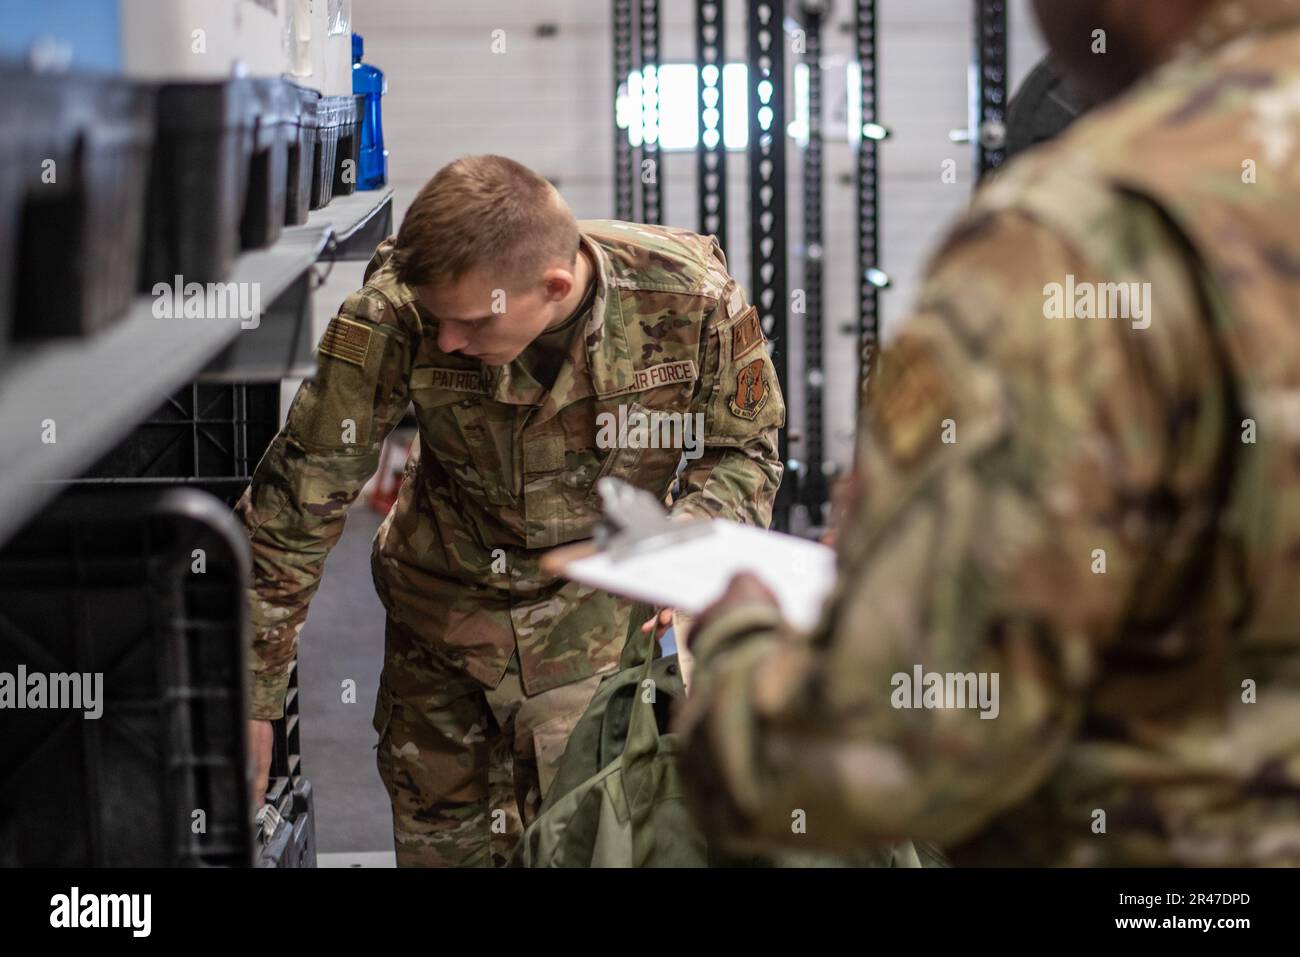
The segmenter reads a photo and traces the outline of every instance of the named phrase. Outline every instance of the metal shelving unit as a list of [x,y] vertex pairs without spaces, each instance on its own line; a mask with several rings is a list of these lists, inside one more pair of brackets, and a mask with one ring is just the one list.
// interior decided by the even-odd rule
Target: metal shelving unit
[[[239,319],[161,319],[154,317],[152,296],[138,296],[126,317],[92,338],[50,341],[12,351],[0,369],[0,536],[2,543],[62,487],[58,480],[77,476],[108,451],[172,392],[191,380],[256,382],[312,373],[310,330],[311,268],[322,256],[333,259],[367,258],[378,236],[392,230],[392,190],[388,189],[343,196],[312,214],[304,226],[286,228],[279,243],[241,255],[226,283],[259,283],[263,314],[256,328],[242,329]],[[51,421],[54,441],[45,441]]]

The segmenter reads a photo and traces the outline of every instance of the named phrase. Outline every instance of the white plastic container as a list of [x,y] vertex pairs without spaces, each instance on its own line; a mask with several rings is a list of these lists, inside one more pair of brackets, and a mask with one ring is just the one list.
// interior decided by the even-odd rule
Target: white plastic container
[[280,76],[290,70],[288,18],[295,0],[120,0],[123,72],[142,79],[201,80],[222,78],[245,73],[252,76]]
[[[310,75],[297,74],[298,81],[319,91],[324,96],[352,95],[352,58],[351,53],[352,15],[352,0],[293,0],[297,8],[298,36],[302,37],[301,21],[306,18],[311,25],[307,42],[311,67]],[[299,49],[302,58],[302,42],[300,38]]]

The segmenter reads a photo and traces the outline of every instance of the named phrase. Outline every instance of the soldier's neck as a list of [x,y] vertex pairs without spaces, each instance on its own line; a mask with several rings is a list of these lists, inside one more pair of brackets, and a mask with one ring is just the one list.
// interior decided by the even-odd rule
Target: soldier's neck
[[585,302],[595,279],[595,269],[585,248],[580,248],[575,267],[575,283],[569,295],[558,310],[559,316],[544,329],[543,333],[562,327],[574,318],[575,313]]

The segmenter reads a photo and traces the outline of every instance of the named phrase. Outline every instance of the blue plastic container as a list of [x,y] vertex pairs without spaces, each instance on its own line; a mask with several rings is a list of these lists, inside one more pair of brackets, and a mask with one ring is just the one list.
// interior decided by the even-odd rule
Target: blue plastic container
[[381,113],[381,98],[388,90],[383,72],[372,66],[361,62],[364,50],[363,39],[359,34],[353,33],[353,92],[359,96],[364,96],[364,109],[361,125],[361,140],[358,165],[357,188],[367,190],[380,188],[387,184],[387,153],[384,148]]
[[36,2],[4,4],[3,27],[0,31],[0,59],[27,65],[33,61],[50,69],[70,68],[79,71],[121,73],[119,0],[40,0]]

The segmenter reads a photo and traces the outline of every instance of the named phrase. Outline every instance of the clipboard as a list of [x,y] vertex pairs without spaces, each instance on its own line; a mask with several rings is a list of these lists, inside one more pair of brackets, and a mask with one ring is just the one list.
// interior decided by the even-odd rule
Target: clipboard
[[785,619],[795,628],[807,632],[815,626],[836,579],[836,553],[832,548],[800,538],[721,519],[670,520],[656,497],[618,479],[604,478],[597,485],[604,515],[594,540],[555,548],[541,559],[543,571],[658,607],[671,607],[689,615],[697,615],[719,598],[734,575],[742,571],[753,572],[775,593]]

